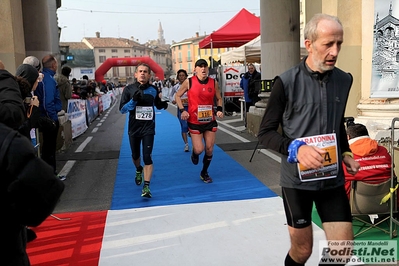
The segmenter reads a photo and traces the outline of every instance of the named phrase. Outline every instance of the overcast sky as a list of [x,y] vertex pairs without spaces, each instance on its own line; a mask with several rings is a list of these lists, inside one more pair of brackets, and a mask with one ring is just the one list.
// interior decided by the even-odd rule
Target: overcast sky
[[201,35],[208,34],[224,25],[227,22],[243,8],[258,16],[260,15],[260,0],[206,0],[198,1],[176,0],[154,0],[148,1],[126,0],[62,0],[62,6],[57,10],[58,18],[58,23],[62,30],[60,41],[65,42],[77,42],[81,41],[83,37],[95,37],[95,32],[99,31],[102,37],[116,37],[129,38],[132,36],[141,43],[145,43],[146,41],[158,39],[158,34],[159,22],[161,22],[164,33],[164,37],[167,44],[171,44],[172,40],[178,42],[187,38],[194,37],[197,31]]
[[397,18],[399,19],[399,0],[375,0],[374,2],[375,8],[374,23],[375,23],[376,16],[377,12],[380,20],[389,15],[389,10],[391,2],[392,4],[392,15]]

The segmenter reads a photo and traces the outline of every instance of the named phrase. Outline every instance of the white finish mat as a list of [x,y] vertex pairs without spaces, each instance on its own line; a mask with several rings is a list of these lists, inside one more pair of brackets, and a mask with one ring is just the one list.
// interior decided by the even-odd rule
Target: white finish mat
[[[270,198],[195,204],[189,204],[108,211],[99,265],[104,266],[144,265],[148,266],[155,265],[159,266],[174,265],[195,266],[212,265],[247,266],[282,265],[290,245],[283,207],[282,199],[278,197]],[[314,224],[314,248],[313,253],[306,265],[318,265],[318,240],[325,240],[324,232]]]

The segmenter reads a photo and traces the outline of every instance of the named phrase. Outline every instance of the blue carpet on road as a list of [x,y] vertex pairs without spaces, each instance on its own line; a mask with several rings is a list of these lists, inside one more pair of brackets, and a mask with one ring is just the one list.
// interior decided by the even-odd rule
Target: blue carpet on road
[[208,171],[214,182],[210,184],[203,183],[199,177],[202,166],[203,152],[200,156],[200,164],[192,165],[190,158],[191,152],[183,152],[184,145],[181,136],[179,123],[176,117],[167,111],[156,111],[156,133],[152,158],[154,165],[154,170],[150,186],[153,197],[149,200],[141,197],[141,186],[136,186],[134,180],[135,168],[132,162],[127,130],[128,124],[128,118],[126,119],[125,128],[120,153],[111,209],[112,210],[181,204],[224,201],[276,197],[275,193],[265,186],[254,176],[222,150],[215,145],[213,159]]

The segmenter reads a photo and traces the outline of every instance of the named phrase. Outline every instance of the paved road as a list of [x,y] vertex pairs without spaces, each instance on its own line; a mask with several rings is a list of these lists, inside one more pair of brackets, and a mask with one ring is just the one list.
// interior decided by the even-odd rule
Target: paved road
[[[76,138],[68,149],[57,154],[57,170],[67,173],[66,188],[60,202],[56,208],[55,213],[65,212],[86,211],[106,210],[110,208],[122,137],[127,116],[120,114],[119,109],[119,96],[116,103],[93,122],[84,134]],[[239,116],[227,116],[219,122],[219,129],[215,143],[262,182],[277,194],[281,194],[280,188],[278,184],[279,174],[279,156],[269,152],[266,156],[263,152],[256,152],[251,162],[249,162],[257,141],[255,137],[247,133],[243,124]],[[168,111],[175,115],[176,106],[170,105]],[[162,138],[162,134],[158,133],[155,138]],[[164,163],[169,163],[166,158]]]

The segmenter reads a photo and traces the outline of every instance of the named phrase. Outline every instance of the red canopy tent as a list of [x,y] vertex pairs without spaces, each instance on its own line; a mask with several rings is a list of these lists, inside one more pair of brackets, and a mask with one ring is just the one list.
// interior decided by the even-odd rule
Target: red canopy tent
[[199,42],[199,48],[203,49],[210,48],[217,48],[238,47],[252,40],[260,35],[260,18],[251,13],[244,8],[225,24],[220,28],[216,31],[212,33]]

